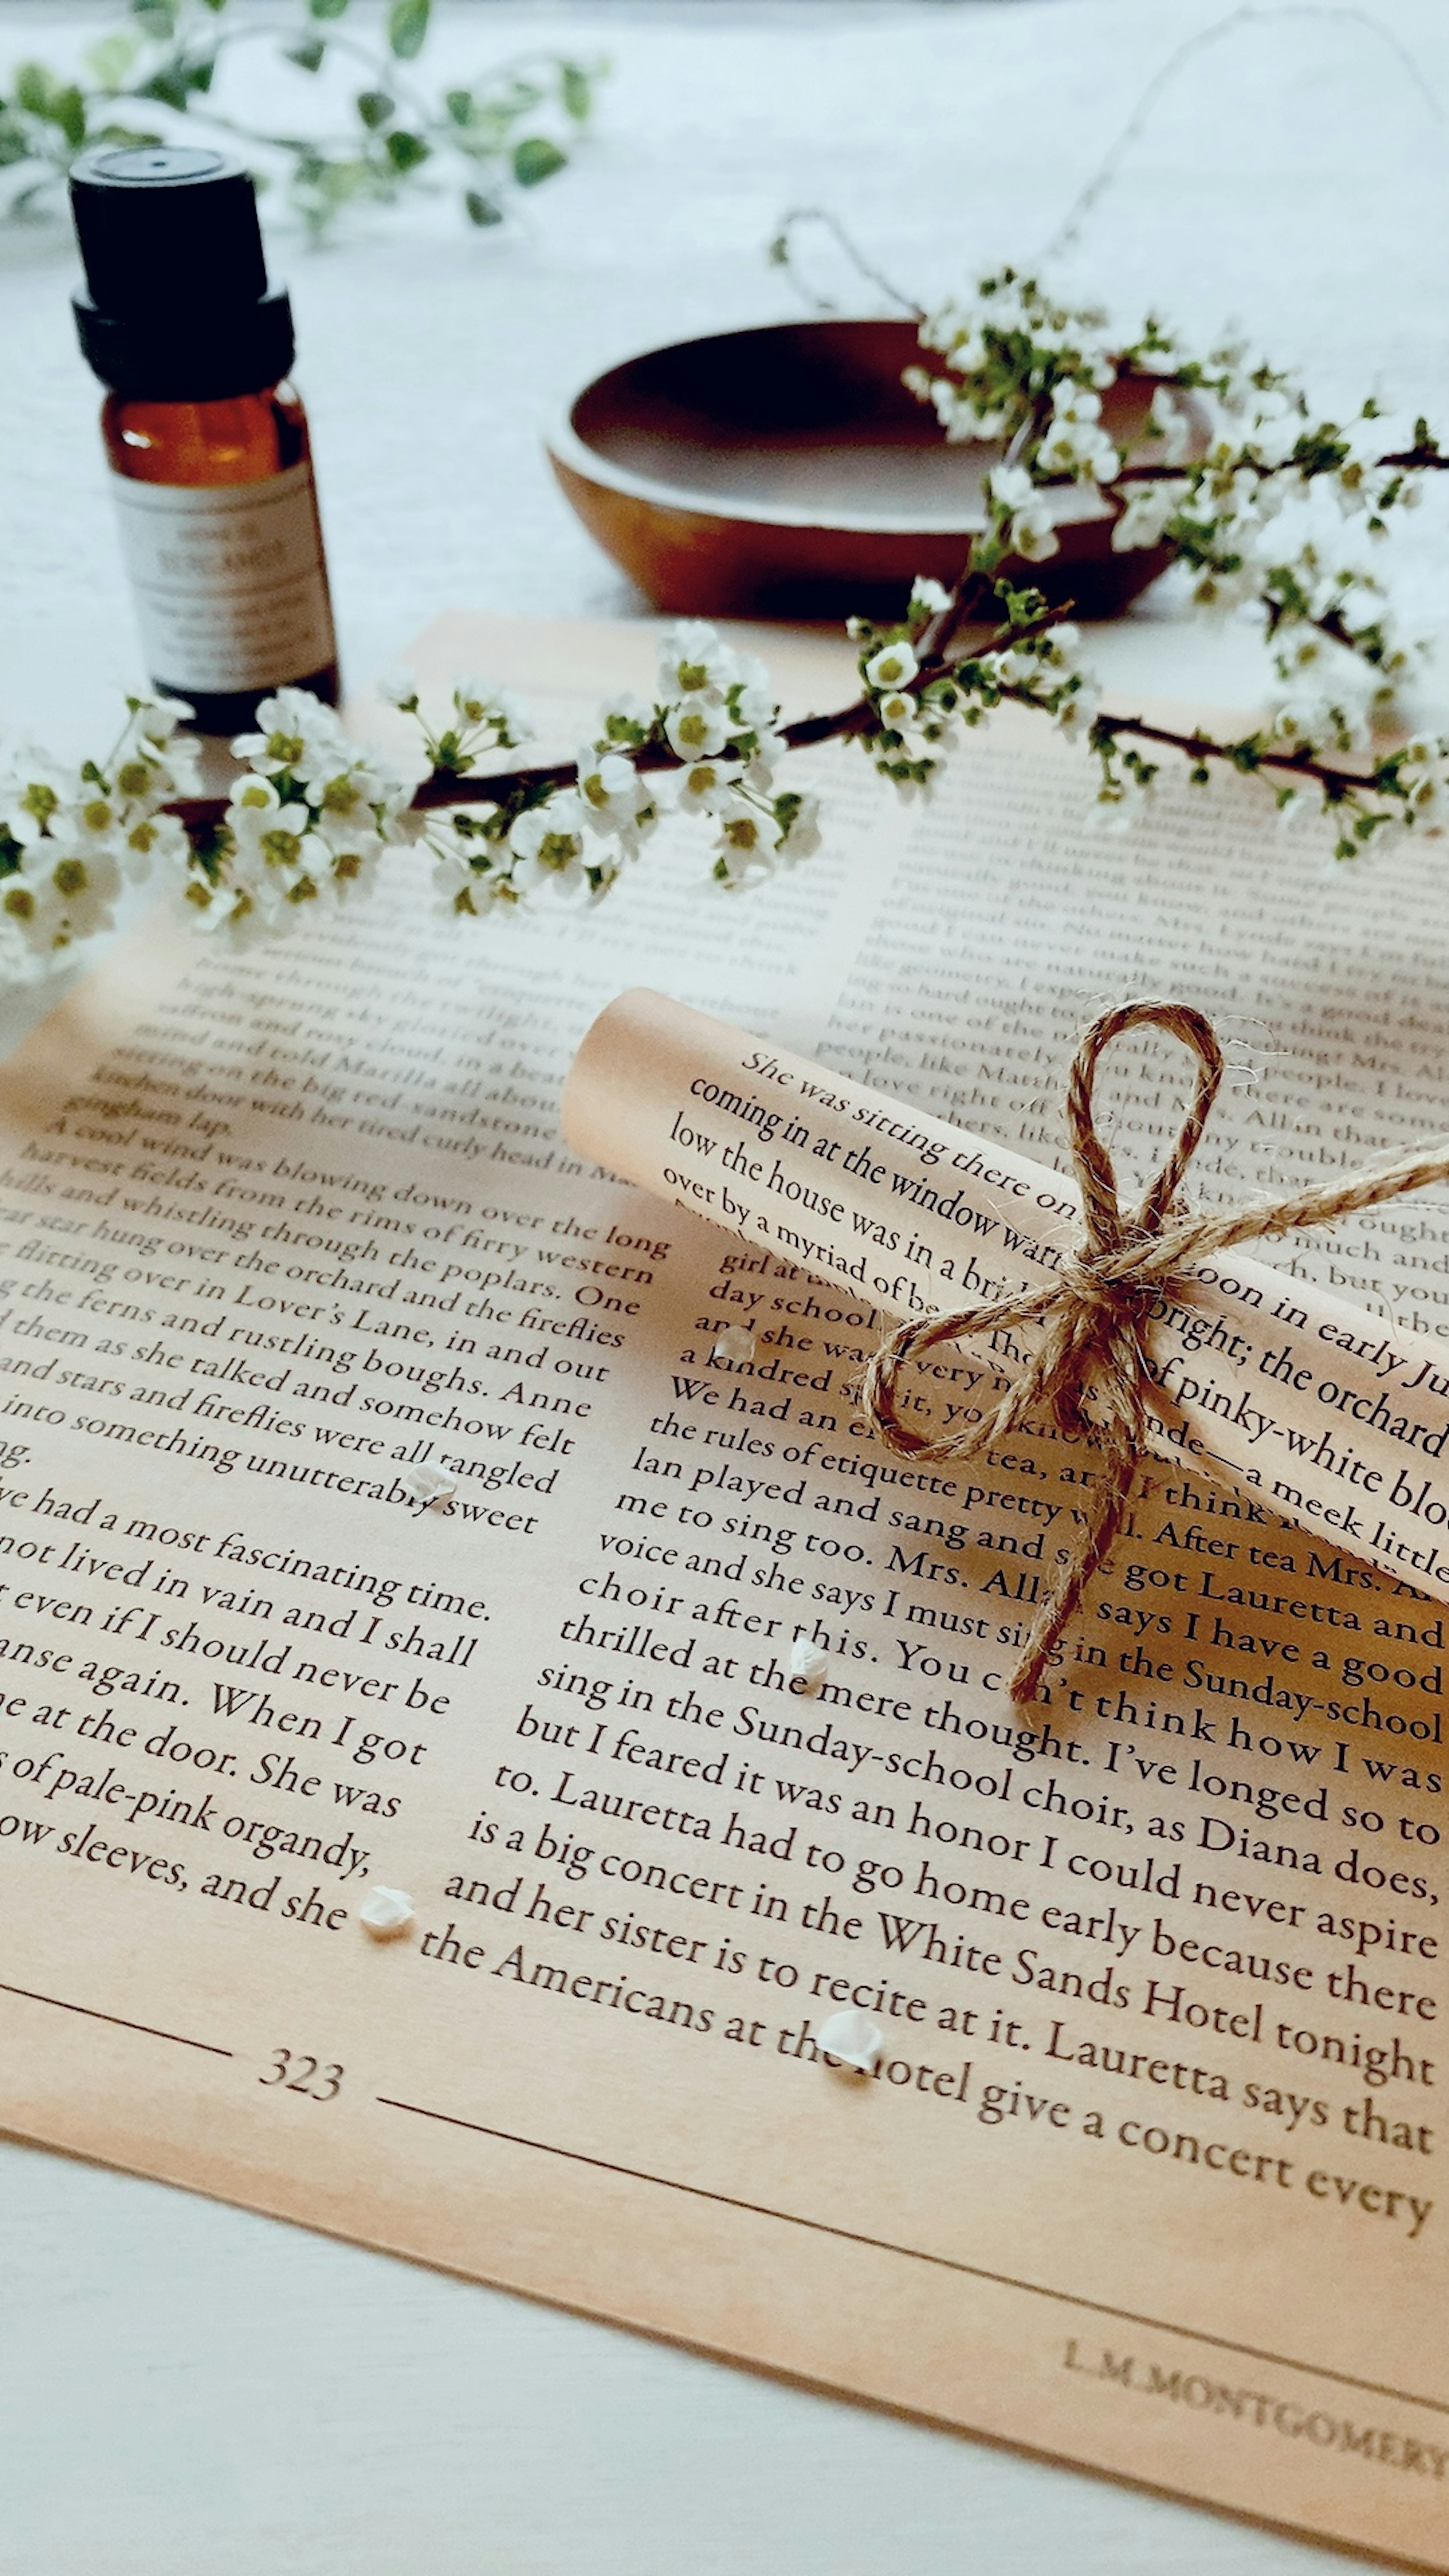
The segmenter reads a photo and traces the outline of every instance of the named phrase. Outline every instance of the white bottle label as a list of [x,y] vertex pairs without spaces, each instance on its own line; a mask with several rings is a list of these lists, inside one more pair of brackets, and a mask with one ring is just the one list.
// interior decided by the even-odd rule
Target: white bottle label
[[280,685],[309,676],[334,662],[335,644],[312,469],[306,461],[259,482],[225,486],[185,487],[136,481],[113,472],[110,477],[150,675],[183,693],[223,694]]

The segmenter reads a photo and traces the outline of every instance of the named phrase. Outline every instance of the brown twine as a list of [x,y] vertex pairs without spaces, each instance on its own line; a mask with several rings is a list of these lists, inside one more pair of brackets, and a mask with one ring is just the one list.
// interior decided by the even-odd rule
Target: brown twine
[[[1185,1264],[1243,1242],[1321,1225],[1449,1178],[1449,1154],[1405,1158],[1383,1169],[1317,1185],[1280,1199],[1193,1217],[1176,1211],[1176,1197],[1222,1080],[1224,1057],[1209,1020],[1189,1006],[1142,999],[1103,1014],[1086,1031],[1073,1066],[1066,1100],[1069,1141],[1083,1200],[1084,1235],[1049,1288],[903,1324],[872,1356],[859,1390],[864,1413],[895,1451],[932,1460],[966,1459],[1017,1429],[1034,1408],[1043,1408],[1063,1434],[1092,1441],[1103,1459],[1069,1552],[1040,1604],[1009,1690],[1017,1705],[1035,1699],[1044,1667],[1091,1579],[1109,1554],[1122,1522],[1156,1387],[1142,1335],[1153,1305],[1163,1294],[1191,1291]],[[1123,1214],[1112,1160],[1096,1132],[1091,1098],[1099,1058],[1114,1038],[1138,1026],[1155,1026],[1180,1040],[1197,1058],[1196,1095],[1177,1141],[1135,1213]],[[969,1430],[932,1439],[912,1431],[896,1410],[900,1368],[943,1342],[1026,1325],[1043,1328],[1036,1353],[989,1416]]]

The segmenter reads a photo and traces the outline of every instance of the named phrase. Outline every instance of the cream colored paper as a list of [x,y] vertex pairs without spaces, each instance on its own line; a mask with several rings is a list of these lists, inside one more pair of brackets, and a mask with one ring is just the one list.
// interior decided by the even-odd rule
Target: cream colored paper
[[[844,1387],[876,1319],[585,1165],[558,1141],[554,1106],[569,1056],[611,995],[640,980],[1045,1161],[1076,1027],[1101,998],[1170,988],[1235,1024],[1260,1078],[1216,1122],[1203,1194],[1281,1184],[1431,1127],[1446,952],[1434,849],[1331,884],[1232,787],[1119,845],[1081,832],[1082,768],[1005,729],[974,748],[936,807],[896,814],[858,759],[829,758],[830,855],[741,903],[711,898],[697,844],[663,839],[619,900],[575,930],[545,921],[492,938],[380,910],[247,956],[146,930],[46,1023],[5,1074],[0,1209],[0,2081],[16,2130],[878,2401],[1406,2560],[1445,2567],[1444,2234],[1436,2167],[1443,1628],[1437,1605],[1176,1465],[1148,1470],[1121,1556],[1029,1730],[1005,1701],[1014,1635],[1081,1462],[1024,1438],[982,1499],[919,1483],[853,1431]],[[1435,1323],[1449,1227],[1428,1205],[1294,1257],[1323,1286]],[[477,627],[441,629],[433,667],[495,667],[536,690],[555,656],[570,688],[648,685],[648,638]],[[1177,1068],[1143,1050],[1106,1086],[1124,1159],[1148,1161],[1176,1105]],[[874,2077],[812,2063],[812,2032],[852,2008],[885,2032]],[[408,1893],[416,1925],[377,1942],[358,1919],[374,1884]],[[819,1690],[793,1687],[798,1637],[829,1656]],[[732,1319],[752,1325],[755,1359],[713,1355]],[[449,1511],[419,1495],[420,1466],[455,1480]],[[846,676],[799,665],[797,704]]]
[[[571,1070],[562,1115],[573,1147],[689,1213],[705,1213],[759,1253],[770,1252],[892,1317],[917,1316],[1050,1287],[1079,1231],[1076,1184],[1001,1145],[931,1117],[660,995],[638,990],[614,1002],[590,1031]],[[1391,1329],[1238,1253],[1194,1266],[1192,1289],[1158,1299],[1146,1332],[1161,1414],[1151,1433],[1158,1453],[1239,1483],[1310,1535],[1334,1534],[1359,1557],[1449,1600],[1449,1552],[1439,1542],[1449,1518],[1449,1363],[1427,1335]],[[964,1392],[951,1418],[969,1428],[1009,1379],[1011,1335],[967,1341],[921,1381],[928,1396],[943,1377]]]

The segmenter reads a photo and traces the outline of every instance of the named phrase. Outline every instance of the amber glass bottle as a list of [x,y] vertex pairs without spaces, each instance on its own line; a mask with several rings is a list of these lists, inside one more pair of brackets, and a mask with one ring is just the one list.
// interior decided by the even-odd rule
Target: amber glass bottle
[[268,285],[250,177],[215,150],[188,146],[103,147],[75,164],[70,189],[88,288],[74,299],[82,349],[108,391],[101,420],[120,530],[153,682],[191,704],[198,731],[233,734],[251,724],[259,698],[292,682],[335,704],[338,686],[335,644],[305,410],[286,377],[295,351],[289,299]]

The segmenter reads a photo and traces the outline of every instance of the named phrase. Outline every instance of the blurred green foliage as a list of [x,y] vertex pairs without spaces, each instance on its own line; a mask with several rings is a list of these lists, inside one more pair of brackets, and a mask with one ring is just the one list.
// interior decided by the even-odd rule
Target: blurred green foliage
[[[60,187],[76,153],[98,143],[136,144],[175,139],[177,118],[205,126],[255,164],[262,183],[274,176],[312,234],[322,236],[351,208],[394,202],[426,167],[429,185],[452,184],[468,221],[486,229],[504,221],[511,192],[537,186],[567,166],[573,144],[590,119],[603,66],[539,52],[492,68],[434,98],[418,86],[432,21],[432,0],[392,0],[380,31],[349,22],[350,0],[285,0],[265,19],[226,0],[127,0],[117,26],[88,48],[80,78],[68,78],[35,61],[19,65],[0,97],[0,210],[12,218],[32,212]],[[272,131],[220,110],[213,90],[227,49],[261,40],[303,75],[341,74],[340,132],[297,135]],[[339,83],[328,83],[329,112]]]

